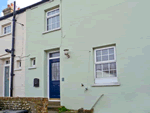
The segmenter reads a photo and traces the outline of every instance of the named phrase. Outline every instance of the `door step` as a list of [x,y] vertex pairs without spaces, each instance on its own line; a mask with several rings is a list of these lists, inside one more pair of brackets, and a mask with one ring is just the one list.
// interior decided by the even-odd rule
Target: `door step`
[[48,104],[48,106],[60,106],[60,102],[55,101],[57,102],[51,101],[49,101]]
[[60,106],[60,102],[53,102],[49,101],[48,104],[48,111],[59,111],[58,108],[62,107]]
[[[55,102],[49,101],[48,104],[48,113],[59,113],[58,107],[59,108],[61,108],[60,102]],[[65,111],[67,112],[62,112],[65,113],[79,113],[76,111]],[[88,112],[87,111],[87,113],[88,113]]]

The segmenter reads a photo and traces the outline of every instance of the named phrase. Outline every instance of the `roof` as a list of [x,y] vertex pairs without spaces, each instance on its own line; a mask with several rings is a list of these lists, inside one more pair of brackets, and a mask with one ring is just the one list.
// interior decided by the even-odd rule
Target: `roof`
[[[19,14],[25,12],[26,10],[41,4],[46,2],[50,0],[43,0],[41,1],[36,3],[21,9],[16,11],[16,14]],[[11,13],[2,17],[0,17],[0,21],[8,18],[14,15],[12,14],[14,13]]]

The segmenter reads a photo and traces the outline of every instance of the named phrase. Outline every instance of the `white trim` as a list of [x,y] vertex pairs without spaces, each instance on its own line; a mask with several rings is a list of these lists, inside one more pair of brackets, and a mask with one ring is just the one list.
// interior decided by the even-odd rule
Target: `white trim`
[[[4,62],[3,71],[3,97],[5,97],[5,67],[9,67],[9,98],[10,96],[10,74],[11,68],[10,64],[5,64],[5,63],[8,59],[7,60],[4,60],[3,64]],[[9,59],[10,60],[10,57]],[[10,62],[11,64],[11,61]]]
[[23,69],[21,68],[16,68],[18,69],[14,69],[14,71],[21,71]]
[[114,83],[118,82],[118,78],[116,77],[109,77],[107,78],[96,78],[95,80],[95,84],[105,84]]
[[60,100],[49,100],[48,98],[48,101],[53,102],[60,102]]
[[28,67],[28,70],[35,69],[38,67]]
[[60,27],[52,30],[46,31],[45,31],[41,34],[44,34],[55,31],[62,29]]
[[4,34],[0,35],[0,38],[8,35],[11,35],[11,33],[6,33],[8,34]]
[[107,83],[97,84],[91,85],[91,87],[99,87],[112,86],[118,86],[122,85],[118,82],[112,82],[114,83],[109,83],[105,84]]
[[59,57],[57,57],[49,58],[49,54],[52,53],[59,52],[60,54],[60,50],[55,50],[57,51],[51,51],[47,53],[47,63],[48,61],[47,66],[47,79],[48,77],[47,82],[47,92],[48,100],[50,101],[61,101],[59,100],[49,100],[50,99],[49,97],[50,93],[49,95],[50,87],[49,89],[50,84],[49,79],[49,60],[56,59],[60,58],[59,59],[61,58]]
[[49,58],[49,60],[61,58],[59,57],[51,57],[53,58]]

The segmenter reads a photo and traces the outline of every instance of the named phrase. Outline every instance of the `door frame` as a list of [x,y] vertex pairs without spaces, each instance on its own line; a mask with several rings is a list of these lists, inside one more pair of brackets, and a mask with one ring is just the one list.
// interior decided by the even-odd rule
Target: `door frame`
[[50,76],[49,73],[49,60],[56,59],[58,59],[59,58],[60,60],[60,56],[58,57],[49,58],[49,54],[52,53],[59,52],[60,54],[60,51],[58,50],[55,51],[51,51],[47,53],[47,93],[48,101],[61,101],[59,100],[50,100],[49,96],[50,94],[49,93],[50,89],[50,85],[49,76]]
[[[6,64],[4,63],[8,60],[10,61],[10,59],[9,59],[5,60],[4,60],[3,73],[3,97],[5,97],[5,67],[8,67],[9,65],[9,98],[10,96],[10,68],[11,70],[10,64]],[[12,62],[10,62],[10,63],[11,63]]]

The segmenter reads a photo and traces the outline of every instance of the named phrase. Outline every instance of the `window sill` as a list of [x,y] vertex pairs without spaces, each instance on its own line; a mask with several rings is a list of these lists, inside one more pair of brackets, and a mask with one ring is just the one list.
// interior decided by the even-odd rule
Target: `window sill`
[[37,68],[35,67],[28,67],[28,70],[35,69]]
[[62,28],[56,28],[58,29],[49,30],[51,31],[46,31],[42,33],[43,35],[48,33],[60,30]]
[[11,33],[6,34],[0,35],[0,38],[8,35],[11,35]]
[[21,68],[17,68],[19,69],[15,69],[15,71],[21,71],[23,69]]
[[95,84],[91,86],[93,87],[99,87],[112,86],[118,86],[122,85],[118,82],[114,82],[110,83],[105,83]]

